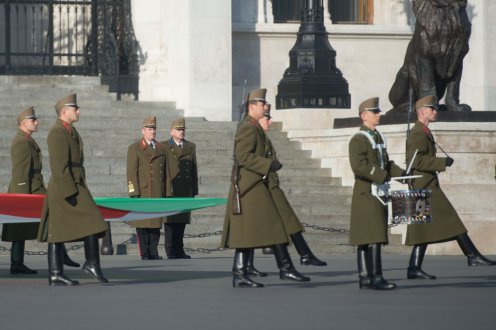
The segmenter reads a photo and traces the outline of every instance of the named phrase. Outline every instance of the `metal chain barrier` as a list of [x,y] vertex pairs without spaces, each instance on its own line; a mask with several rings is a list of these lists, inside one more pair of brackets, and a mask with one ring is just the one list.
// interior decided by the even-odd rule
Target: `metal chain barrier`
[[[349,230],[343,228],[321,227],[323,226],[311,225],[306,223],[302,223],[303,227],[318,231],[322,231],[330,233],[348,233]],[[203,238],[222,235],[222,230],[216,230],[218,231],[195,234],[184,234],[184,238],[190,239]],[[219,252],[227,250],[219,247],[210,249],[208,248],[189,248],[185,247],[185,251],[190,252],[202,253],[209,254],[213,252]],[[122,242],[114,245],[124,245],[133,244],[137,239],[133,236],[128,239]],[[48,253],[45,251],[25,251],[25,255],[45,255]],[[82,249],[84,246],[84,244],[78,244],[68,247],[67,246],[67,250],[74,251]],[[0,246],[0,252],[10,252],[11,251],[8,247]],[[396,225],[389,225],[390,228]],[[165,233],[161,232],[162,236]],[[159,244],[162,246],[165,244]]]
[[350,231],[347,229],[341,228],[335,229],[337,228],[328,227],[324,227],[315,225],[311,225],[306,223],[302,223],[302,224],[305,228],[309,228],[318,231],[323,231],[333,233],[347,233]]

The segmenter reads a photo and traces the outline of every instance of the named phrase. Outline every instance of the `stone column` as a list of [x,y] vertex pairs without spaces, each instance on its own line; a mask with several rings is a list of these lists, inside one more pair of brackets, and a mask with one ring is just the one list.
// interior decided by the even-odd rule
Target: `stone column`
[[265,23],[272,24],[274,21],[273,13],[272,8],[272,1],[270,0],[258,0],[258,23]]
[[144,54],[141,59],[140,96],[141,100],[168,101],[176,102],[176,108],[184,110],[184,116],[204,117],[210,120],[231,120],[232,91],[232,45],[231,0],[221,0],[196,1],[191,0],[133,0],[133,10],[138,15],[133,15],[137,37]]

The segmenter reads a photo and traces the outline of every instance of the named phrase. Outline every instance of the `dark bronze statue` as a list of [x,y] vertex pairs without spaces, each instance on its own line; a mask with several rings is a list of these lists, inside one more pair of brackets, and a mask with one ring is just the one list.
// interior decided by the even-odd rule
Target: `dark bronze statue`
[[463,67],[463,60],[469,49],[469,40],[471,32],[471,26],[466,9],[467,0],[413,0],[413,11],[416,16],[416,24],[413,36],[408,46],[403,66],[397,74],[396,79],[389,93],[389,98],[394,107],[394,111],[403,112],[408,111],[409,95],[409,89],[412,88],[414,101],[428,95],[436,95],[440,100],[444,95],[447,111],[470,111],[471,107],[466,104],[460,104],[459,93]]

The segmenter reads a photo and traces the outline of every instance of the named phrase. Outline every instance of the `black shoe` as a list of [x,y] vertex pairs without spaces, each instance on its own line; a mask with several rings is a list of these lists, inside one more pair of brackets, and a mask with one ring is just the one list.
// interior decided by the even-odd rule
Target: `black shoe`
[[481,255],[476,255],[474,256],[468,256],[467,258],[468,266],[491,266],[496,265],[496,261],[492,261]]
[[181,259],[181,257],[177,255],[173,254],[169,255],[166,257],[169,259]]
[[96,278],[99,282],[104,283],[108,283],[108,279],[105,278],[102,273],[100,267],[96,265],[92,265],[87,262],[85,262],[85,263],[82,268],[83,268],[84,271],[89,274]]
[[247,276],[243,275],[234,275],[233,278],[233,287],[236,288],[244,287],[259,288],[260,288],[265,286],[261,283],[256,282],[252,280]]
[[370,289],[371,287],[371,281],[370,277],[366,276],[368,277],[359,276],[359,288],[362,289]]
[[376,275],[371,278],[371,280],[370,287],[375,290],[391,290],[396,288],[396,284],[387,282],[382,276],[383,275]]
[[163,260],[163,257],[157,255],[155,256],[151,256],[147,259],[150,260]]
[[72,286],[77,285],[80,283],[78,281],[70,279],[63,274],[50,274],[49,277],[49,285],[52,286]]
[[416,268],[408,267],[407,272],[407,279],[428,279],[432,280],[436,279],[436,276],[428,274],[421,269],[420,268]]
[[23,264],[21,264],[13,263],[15,264],[11,264],[10,270],[10,274],[15,275],[23,274],[27,275],[31,275],[39,273],[38,272],[29,268]]
[[191,259],[191,256],[186,254],[186,253],[183,252],[179,257],[181,259]]
[[284,279],[296,281],[301,282],[308,282],[311,280],[310,278],[299,273],[296,269],[288,270],[282,270],[281,268],[280,273],[280,279]]
[[319,259],[312,254],[308,254],[310,255],[302,256],[300,259],[300,264],[304,265],[323,266],[327,266],[327,263]]
[[150,260],[150,257],[146,256],[141,256],[141,260]]

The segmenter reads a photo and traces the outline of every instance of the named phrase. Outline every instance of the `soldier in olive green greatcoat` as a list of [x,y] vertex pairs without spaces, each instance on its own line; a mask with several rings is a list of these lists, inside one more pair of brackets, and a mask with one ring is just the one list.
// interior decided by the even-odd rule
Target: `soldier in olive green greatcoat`
[[[178,118],[171,123],[170,134],[170,140],[162,142],[166,150],[166,197],[193,197],[198,195],[198,178],[196,154],[196,145],[193,143],[184,139],[186,127],[184,118]],[[166,253],[169,259],[190,259],[191,257],[185,253],[183,239],[186,224],[190,224],[191,212],[186,212],[179,214],[167,217],[164,223],[165,247]]]
[[247,115],[239,125],[235,138],[235,160],[237,161],[238,179],[236,183],[239,190],[241,212],[234,212],[232,207],[236,189],[235,184],[231,183],[221,242],[221,247],[234,248],[235,252],[233,268],[233,287],[262,287],[263,285],[250,279],[247,274],[248,260],[251,249],[272,246],[280,272],[280,278],[298,281],[310,281],[308,277],[302,275],[295,269],[288,252],[287,247],[289,235],[268,188],[266,179],[269,174],[280,169],[283,165],[276,159],[268,158],[266,154],[266,147],[265,134],[258,122],[266,110],[266,89],[258,89],[249,93],[247,100]]
[[86,185],[84,164],[83,141],[73,124],[79,120],[80,110],[77,104],[77,94],[72,94],[56,102],[55,108],[58,118],[49,132],[47,140],[50,159],[51,177],[49,181],[38,234],[38,240],[42,242],[48,242],[49,285],[75,285],[79,283],[70,279],[63,274],[63,259],[64,242],[84,240],[85,262],[82,269],[103,283],[109,282],[103,275],[101,270],[98,243],[98,238],[106,231],[107,226]]
[[[153,198],[160,198],[165,197],[166,152],[164,146],[156,141],[156,116],[148,116],[143,121],[141,130],[142,136],[141,140],[130,145],[127,154],[127,170],[128,192],[130,197]],[[141,260],[158,260],[163,258],[159,256],[158,247],[163,217],[140,220],[131,222],[131,226],[136,228],[138,238]]]
[[[20,113],[17,118],[19,128],[11,144],[12,178],[9,185],[8,193],[21,194],[45,194],[46,190],[41,172],[42,164],[41,151],[36,141],[32,138],[32,134],[38,130],[38,122],[34,107],[29,107]],[[4,224],[2,230],[2,241],[8,241],[12,242],[11,253],[11,259],[10,274],[34,274],[38,273],[24,265],[24,256],[25,240],[31,240],[36,239],[39,223],[23,223],[21,224]]]
[[373,187],[387,183],[392,176],[401,176],[404,171],[390,160],[387,153],[385,137],[375,129],[380,120],[379,98],[375,97],[362,102],[359,107],[359,114],[363,124],[358,132],[353,135],[349,143],[349,158],[351,167],[355,177],[351,207],[350,244],[358,246],[357,251],[359,282],[359,288],[371,288],[379,290],[395,289],[396,285],[388,282],[382,277],[381,252],[381,245],[388,243],[387,228],[387,209],[372,193]]
[[[269,172],[266,179],[269,190],[279,213],[283,221],[286,231],[289,235],[292,242],[293,242],[297,252],[300,256],[300,263],[304,265],[327,266],[326,262],[322,261],[315,256],[306,242],[302,234],[304,228],[294,210],[290,204],[284,192],[280,187],[279,182],[279,177],[277,172]],[[263,117],[258,120],[259,124],[265,132],[265,137],[266,149],[265,153],[267,158],[277,159],[276,151],[270,139],[267,134],[272,123],[270,112],[270,104],[267,104]],[[263,276],[267,274],[258,271],[253,265],[253,253],[251,253],[248,265],[248,274],[252,276]]]
[[[35,113],[34,107],[29,107],[20,113],[17,118],[19,128],[11,144],[12,178],[8,189],[8,193],[22,194],[46,194],[46,189],[41,171],[42,169],[42,158],[41,151],[36,141],[32,138],[32,134],[38,130],[38,119]],[[37,238],[39,223],[28,223],[24,224],[4,224],[2,230],[2,240],[12,242],[11,253],[11,261],[10,274],[36,274],[37,272],[28,268],[23,264],[24,260],[24,256],[25,240],[33,240]],[[63,250],[64,260],[64,264],[73,267],[79,267],[79,264],[70,259],[64,246]]]
[[444,171],[453,164],[454,160],[450,157],[437,157],[437,144],[432,133],[428,127],[430,123],[436,121],[438,104],[436,96],[426,96],[416,102],[416,110],[418,118],[407,139],[407,159],[409,163],[415,157],[412,167],[414,175],[422,175],[422,177],[413,180],[412,185],[413,189],[428,189],[432,191],[431,206],[432,223],[408,225],[405,244],[414,246],[411,255],[407,272],[407,279],[433,279],[437,278],[424,272],[421,267],[428,244],[450,241],[456,239],[463,252],[467,257],[469,266],[486,265],[494,265],[496,262],[491,261],[480,254],[467,234],[467,230],[463,224],[456,211],[440,187],[437,172]]

